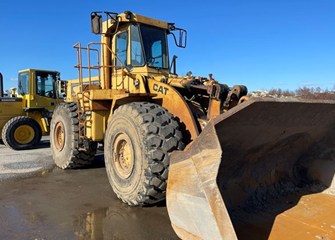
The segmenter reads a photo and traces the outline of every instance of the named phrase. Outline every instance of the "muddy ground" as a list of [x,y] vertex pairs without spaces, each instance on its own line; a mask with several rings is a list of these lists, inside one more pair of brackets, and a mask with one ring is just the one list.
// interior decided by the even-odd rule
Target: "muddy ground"
[[98,157],[97,165],[90,169],[72,170],[62,170],[55,168],[51,172],[38,176],[31,177],[19,180],[0,182],[0,239],[36,239],[40,240],[63,239],[178,239],[171,227],[165,204],[156,207],[142,208],[129,207],[121,202],[113,192],[109,184],[102,159]]

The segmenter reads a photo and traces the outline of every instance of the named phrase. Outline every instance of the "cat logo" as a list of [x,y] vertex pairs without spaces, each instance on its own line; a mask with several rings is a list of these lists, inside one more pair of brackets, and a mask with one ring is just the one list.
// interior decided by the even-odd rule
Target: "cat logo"
[[162,94],[166,95],[169,89],[170,88],[162,87],[164,86],[159,86],[159,85],[155,83],[153,86],[153,90]]

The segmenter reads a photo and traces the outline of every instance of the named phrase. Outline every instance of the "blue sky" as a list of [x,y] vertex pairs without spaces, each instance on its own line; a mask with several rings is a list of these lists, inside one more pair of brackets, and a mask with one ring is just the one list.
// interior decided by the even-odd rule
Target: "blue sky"
[[335,89],[335,0],[228,0],[186,1],[130,0],[60,0],[56,1],[40,0],[21,1],[17,0],[0,0],[0,69],[5,79],[5,88],[16,87],[17,71],[26,68],[50,69],[60,71],[63,79],[77,78],[77,70],[73,67],[76,63],[76,54],[72,46],[79,41],[84,45],[92,41],[99,41],[99,37],[90,33],[90,24],[89,15],[91,11],[98,10],[121,12],[128,10],[144,15],[170,22],[175,22],[177,26],[187,29],[188,33],[187,49],[170,48],[172,54],[178,55],[177,70],[180,76],[191,70],[195,76],[206,76],[210,73],[220,82],[230,85],[243,84],[251,90],[279,88],[293,90],[303,86]]

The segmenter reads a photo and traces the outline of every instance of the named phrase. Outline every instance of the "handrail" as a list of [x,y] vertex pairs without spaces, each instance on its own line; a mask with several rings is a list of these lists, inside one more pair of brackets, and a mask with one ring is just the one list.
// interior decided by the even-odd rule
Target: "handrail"
[[[122,73],[124,69],[124,65],[120,59],[110,47],[108,44],[100,42],[90,42],[86,47],[82,47],[78,41],[73,47],[77,49],[77,58],[78,64],[74,68],[78,68],[79,78],[80,92],[84,91],[83,84],[83,69],[86,69],[88,74],[88,85],[92,85],[92,70],[98,70],[98,79],[101,85],[102,78],[101,80],[101,72],[103,69],[110,68],[113,73],[120,69]],[[117,66],[113,64],[105,64],[105,50],[106,50],[110,53],[112,58],[116,59],[120,66]],[[83,66],[82,55],[82,50],[85,50],[87,54],[87,66]],[[91,56],[94,51],[97,57],[96,61],[98,66],[92,66]],[[118,84],[117,75],[115,75],[116,79],[115,78],[116,86],[120,86],[125,87],[124,79],[122,78],[121,84]],[[100,45],[102,50],[100,55],[100,51],[96,48],[93,48],[94,45]],[[106,76],[103,80],[104,82],[104,86],[107,86],[107,80]],[[102,64],[100,63],[102,59]]]

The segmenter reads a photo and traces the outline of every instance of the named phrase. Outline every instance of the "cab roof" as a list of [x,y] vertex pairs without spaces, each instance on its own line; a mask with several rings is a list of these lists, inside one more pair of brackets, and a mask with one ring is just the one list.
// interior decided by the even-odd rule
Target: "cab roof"
[[159,20],[140,15],[140,14],[133,13],[129,11],[125,11],[124,13],[118,14],[117,14],[115,18],[119,21],[115,21],[115,19],[110,19],[106,21],[103,22],[103,31],[106,32],[108,25],[108,28],[116,27],[116,25],[124,23],[139,23],[148,25],[164,29],[169,30],[169,24],[170,23]]
[[45,70],[39,69],[35,69],[29,68],[27,69],[20,70],[18,71],[19,73],[24,72],[34,72],[38,71],[45,72],[50,72],[59,73],[59,71],[51,70],[47,70],[43,69]]

